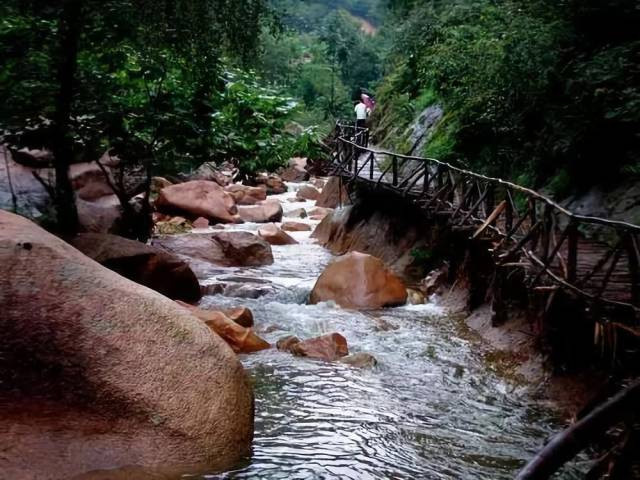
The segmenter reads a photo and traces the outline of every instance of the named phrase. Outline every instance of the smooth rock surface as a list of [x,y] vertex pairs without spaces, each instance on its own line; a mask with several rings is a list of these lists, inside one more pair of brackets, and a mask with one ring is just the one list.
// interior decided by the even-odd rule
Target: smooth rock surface
[[312,229],[310,225],[305,223],[292,221],[286,221],[288,222],[283,222],[281,228],[285,231],[311,231]]
[[280,222],[283,215],[283,209],[281,204],[276,200],[267,200],[256,205],[250,206],[241,206],[238,208],[238,212],[243,221],[247,222],[258,223]]
[[272,245],[288,245],[297,244],[298,242],[284,231],[275,225],[276,224],[271,223],[259,228],[258,231],[258,235]]
[[176,256],[145,244],[109,234],[80,234],[70,241],[72,245],[90,258],[104,266],[137,283],[148,287],[174,300],[178,299],[188,302],[197,302],[201,297],[199,284],[195,275],[186,263]]
[[238,223],[237,209],[233,197],[215,182],[202,180],[198,180],[169,186],[162,189],[155,203],[156,207],[160,212],[173,215],[183,215],[191,218],[204,217],[215,223]]
[[357,252],[353,252],[338,258],[328,265],[317,281],[310,295],[310,304],[333,300],[343,308],[366,309],[371,309],[404,304],[407,299],[406,287],[403,281],[387,268],[381,260],[373,256]]
[[336,333],[331,333],[322,336],[294,343],[289,345],[288,350],[295,355],[328,361],[334,361],[349,354],[347,342],[343,335]]
[[149,468],[175,469],[182,472],[206,465],[209,470],[228,468],[249,453],[253,430],[253,395],[245,373],[234,352],[203,323],[170,300],[107,269],[25,219],[0,210],[0,265],[4,273],[0,278],[0,405],[0,470],[3,478],[14,480],[67,479],[90,471],[136,465]]

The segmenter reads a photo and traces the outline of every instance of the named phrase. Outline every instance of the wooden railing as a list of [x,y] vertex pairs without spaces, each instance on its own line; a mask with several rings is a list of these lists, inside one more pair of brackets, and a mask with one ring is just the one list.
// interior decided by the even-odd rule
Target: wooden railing
[[338,123],[333,157],[334,174],[340,175],[348,182],[364,182],[379,188],[389,189],[417,204],[430,215],[445,217],[453,229],[468,230],[473,238],[484,237],[493,240],[493,253],[498,267],[526,266],[531,289],[551,292],[562,287],[599,305],[629,308],[636,315],[640,310],[640,226],[625,222],[575,214],[538,192],[501,179],[485,176],[435,159],[404,155],[368,147],[369,130]]

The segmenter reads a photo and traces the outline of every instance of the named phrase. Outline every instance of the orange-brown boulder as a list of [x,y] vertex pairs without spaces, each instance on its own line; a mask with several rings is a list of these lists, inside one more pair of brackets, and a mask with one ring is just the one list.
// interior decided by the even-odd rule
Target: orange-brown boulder
[[291,352],[291,348],[296,344],[300,343],[302,341],[298,337],[290,335],[289,336],[283,337],[279,339],[276,344],[277,349],[282,351]]
[[212,330],[216,333],[237,353],[251,353],[267,349],[271,347],[269,343],[256,335],[251,328],[245,328],[237,323],[220,311],[203,310],[185,303],[177,301],[178,304],[188,310],[195,316],[200,319]]
[[210,233],[194,233],[183,235],[172,235],[156,237],[153,241],[153,245],[170,252],[182,256],[223,266],[259,266],[272,264],[274,260],[271,247],[265,240],[249,232],[241,231],[221,231]]
[[215,223],[238,223],[237,210],[233,197],[214,181],[197,180],[169,186],[162,189],[155,204],[156,208],[163,213],[174,215],[183,215],[191,218],[204,217]]
[[334,301],[343,308],[366,309],[371,309],[404,304],[407,299],[407,291],[404,282],[386,267],[382,261],[376,257],[358,252],[353,252],[338,258],[328,265],[317,281],[310,295],[310,303],[314,304],[325,301]]
[[302,182],[306,181],[310,178],[310,174],[306,169],[307,163],[307,159],[305,158],[296,157],[289,160],[289,167],[283,171],[281,176],[284,181],[291,182]]
[[305,223],[299,222],[290,221],[282,223],[281,229],[285,231],[311,231],[311,226]]
[[303,185],[297,192],[296,197],[300,199],[309,200],[317,200],[320,195],[320,191],[312,185]]
[[244,222],[259,223],[280,222],[283,215],[283,209],[280,203],[276,200],[267,200],[256,205],[250,206],[240,206],[237,211]]
[[331,333],[321,336],[291,344],[288,349],[292,353],[297,356],[301,356],[328,361],[333,361],[346,356],[349,354],[347,342],[344,336],[338,333]]
[[282,178],[274,174],[269,174],[263,173],[257,175],[254,181],[258,185],[264,185],[266,189],[268,195],[281,194],[287,192],[288,189]]
[[192,224],[193,228],[201,229],[205,229],[209,227],[210,223],[209,220],[203,217],[199,217],[195,220],[194,220]]
[[286,245],[297,244],[298,242],[284,231],[276,226],[276,225],[272,223],[261,227],[258,230],[258,235],[266,241],[272,245]]
[[108,234],[94,234],[88,233],[78,235],[70,241],[72,245],[86,255],[102,265],[137,283],[148,287],[172,299],[178,299],[190,302],[198,301],[201,297],[200,286],[196,276],[186,263],[174,255],[139,242]]
[[309,219],[321,221],[322,220],[334,210],[326,208],[320,207],[314,207],[309,213]]
[[252,187],[239,184],[233,184],[225,187],[225,190],[234,197],[237,205],[254,205],[267,199],[266,187],[263,185],[259,187]]
[[328,181],[322,189],[321,193],[316,202],[316,206],[327,208],[337,208],[340,206],[347,205],[351,203],[348,193],[344,185],[340,180],[339,177],[330,177]]
[[236,323],[246,328],[251,328],[254,324],[254,319],[252,311],[246,307],[233,307],[235,308],[223,309],[221,310],[224,314]]
[[249,453],[253,432],[253,393],[243,368],[230,347],[201,321],[159,293],[131,281],[93,261],[68,244],[21,217],[0,210],[0,337],[0,445],[0,476],[12,480],[74,478],[91,471],[116,469],[132,465],[150,469],[165,469],[178,475],[200,468],[217,471],[231,467]]

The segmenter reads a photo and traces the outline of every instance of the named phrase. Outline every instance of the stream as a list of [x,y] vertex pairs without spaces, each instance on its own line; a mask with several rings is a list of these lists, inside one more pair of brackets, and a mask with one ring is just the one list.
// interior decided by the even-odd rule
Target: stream
[[[246,305],[254,312],[257,333],[271,343],[289,334],[304,339],[336,331],[347,337],[350,353],[369,352],[380,362],[374,369],[360,369],[342,364],[309,360],[273,349],[240,357],[254,384],[256,403],[255,434],[252,456],[232,471],[200,478],[218,479],[510,479],[553,433],[563,427],[557,412],[530,389],[499,377],[487,366],[480,339],[465,333],[461,320],[449,317],[444,309],[433,303],[367,312],[348,311],[331,304],[306,305],[307,296],[332,255],[310,238],[310,232],[290,232],[299,245],[273,246],[275,264],[258,268],[219,268],[207,282],[234,280],[270,286],[265,296],[255,299],[235,298],[218,295],[204,297],[202,307]],[[302,207],[310,211],[315,202],[288,203],[301,184],[289,184],[289,193],[272,197],[280,200],[286,212]],[[554,478],[581,479],[585,465],[578,463]],[[246,224],[231,228],[255,231],[260,225]],[[315,226],[318,222],[288,218]]]

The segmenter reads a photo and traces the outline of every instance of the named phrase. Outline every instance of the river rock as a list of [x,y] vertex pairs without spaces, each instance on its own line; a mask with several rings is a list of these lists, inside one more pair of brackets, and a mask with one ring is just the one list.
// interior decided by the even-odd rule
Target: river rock
[[282,178],[275,174],[271,174],[261,173],[256,176],[254,180],[257,185],[263,185],[266,187],[267,195],[281,194],[287,192],[288,189]]
[[406,287],[401,279],[388,269],[380,259],[360,252],[353,252],[338,258],[328,265],[317,281],[310,295],[310,303],[314,304],[325,301],[333,300],[343,308],[366,309],[371,309],[404,304],[407,298]]
[[339,363],[343,363],[358,368],[372,368],[376,366],[378,362],[376,358],[372,355],[368,353],[364,352],[359,352],[354,354],[343,357],[338,360]]
[[296,197],[300,199],[307,200],[317,200],[320,195],[320,191],[312,185],[303,185],[297,192]]
[[305,209],[303,208],[296,208],[298,209],[291,210],[286,213],[285,216],[289,218],[305,218],[307,217],[307,213]]
[[341,182],[339,178],[334,176],[329,178],[328,182],[326,184],[322,189],[321,193],[316,202],[316,206],[326,208],[337,208],[342,205],[350,204],[350,199],[347,191],[345,187]]
[[282,351],[291,352],[292,347],[297,344],[301,342],[301,341],[298,337],[290,335],[290,336],[283,337],[278,340],[276,344],[277,349]]
[[245,307],[233,307],[235,308],[222,309],[221,312],[236,323],[246,328],[251,328],[254,324],[254,317],[252,312],[249,308]]
[[267,199],[266,187],[263,185],[259,187],[253,187],[240,184],[233,184],[225,187],[225,190],[234,197],[237,205],[254,205]]
[[281,226],[282,230],[287,231],[311,231],[311,226],[305,223],[300,222],[288,221],[281,224],[283,225]]
[[173,183],[163,177],[152,177],[151,182],[151,186],[150,190],[153,195],[158,195],[162,189],[173,185]]
[[198,167],[189,177],[189,181],[201,180],[214,182],[220,186],[225,187],[231,184],[235,168],[229,164],[218,165],[213,162],[205,162]]
[[334,361],[349,354],[347,342],[344,336],[338,333],[332,333],[291,344],[288,350],[295,355],[328,361]]
[[315,177],[311,179],[311,184],[318,189],[322,191],[324,188],[327,182],[327,180],[323,178],[317,177]]
[[258,235],[272,245],[286,245],[297,244],[298,242],[284,231],[276,226],[275,224],[271,223],[259,228],[258,231]]
[[0,470],[4,479],[73,478],[89,471],[111,469],[131,465],[191,471],[197,464],[213,471],[229,468],[249,453],[253,434],[253,393],[244,369],[229,346],[205,324],[170,300],[107,269],[24,218],[0,210],[0,293],[0,368],[2,425],[11,428],[0,428]]
[[313,220],[321,221],[327,216],[333,212],[333,210],[331,209],[320,207],[314,207],[309,213],[309,218]]
[[273,263],[273,257],[271,246],[265,241],[250,232],[238,231],[222,231],[210,233],[193,233],[185,235],[171,236],[162,236],[153,240],[153,245],[173,253],[223,266],[258,266],[269,265]]
[[191,218],[204,217],[216,223],[237,223],[239,219],[234,198],[215,182],[200,180],[169,186],[162,189],[155,203],[157,210],[163,213],[175,215],[182,215]]
[[100,197],[94,201],[87,201],[77,198],[76,203],[80,230],[83,232],[96,233],[107,233],[116,234],[122,231],[123,222],[122,215],[122,208],[119,200],[117,196],[112,194],[107,196]]
[[200,285],[195,275],[186,263],[174,255],[138,242],[113,235],[105,234],[80,234],[70,241],[72,245],[86,255],[104,266],[137,283],[148,287],[172,299],[177,299],[189,302],[196,302],[201,298]]
[[54,166],[54,157],[51,151],[44,149],[30,149],[26,147],[12,152],[12,155],[16,162],[20,164],[34,169],[51,168]]
[[[15,162],[8,148],[0,146],[0,209],[13,210],[12,188],[15,195],[15,199],[18,212],[32,218],[39,218],[47,211],[50,199],[46,189],[33,175],[36,170],[22,164]],[[48,180],[48,175],[43,173],[42,175],[45,180]]]
[[423,293],[417,290],[409,288],[408,290],[407,288],[407,303],[411,305],[420,305],[425,303],[425,297]]
[[283,171],[281,176],[284,181],[291,182],[303,182],[309,180],[310,174],[306,170],[307,158],[296,157],[289,160],[289,167]]
[[183,302],[177,301],[180,306],[191,312],[191,314],[200,319],[212,330],[217,334],[237,353],[251,353],[267,349],[271,347],[271,345],[255,334],[251,328],[246,328],[240,325],[220,311],[206,310],[192,306]]
[[208,219],[201,217],[199,217],[195,220],[194,220],[192,224],[193,228],[201,229],[205,229],[209,227],[210,224]]
[[69,178],[78,198],[90,202],[98,200],[102,197],[115,195],[110,185],[115,183],[109,167],[103,165],[104,173],[97,162],[85,162],[70,165],[69,170]]
[[253,206],[241,206],[238,208],[238,212],[243,221],[247,222],[258,223],[280,222],[283,215],[283,210],[281,204],[276,200],[268,200]]

